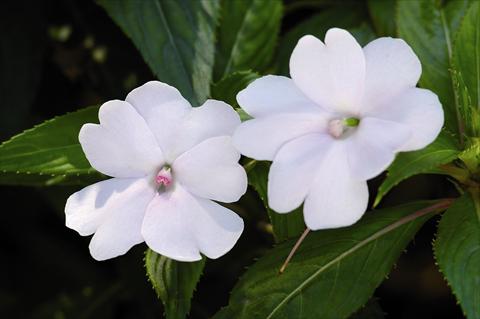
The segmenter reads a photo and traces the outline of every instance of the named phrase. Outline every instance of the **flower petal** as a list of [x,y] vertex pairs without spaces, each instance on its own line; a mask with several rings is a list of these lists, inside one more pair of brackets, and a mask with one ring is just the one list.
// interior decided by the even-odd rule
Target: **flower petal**
[[204,199],[197,198],[197,202],[201,210],[198,210],[198,214],[195,219],[196,225],[194,232],[200,251],[209,258],[214,259],[221,257],[233,248],[243,232],[244,226],[243,220],[236,213],[229,209],[220,205],[213,201]]
[[308,192],[315,177],[315,173],[333,141],[329,135],[323,134],[310,134],[298,138],[291,141],[282,146],[274,159],[269,171],[268,184],[268,196],[269,206],[278,213],[288,213],[300,206],[306,197]]
[[318,111],[319,106],[317,105],[298,89],[295,84],[290,78],[282,76],[266,75],[252,82],[243,90],[238,93],[237,100],[240,106],[250,115],[256,118],[264,116],[273,115],[284,112],[289,113]]
[[410,151],[423,148],[435,140],[440,132],[444,122],[444,115],[442,106],[436,94],[428,90],[417,88],[411,88],[402,93],[383,107],[376,109],[372,115],[381,118],[406,125],[410,128],[412,134],[408,142],[401,147],[398,151]]
[[149,184],[148,179],[125,179],[113,178],[89,186],[75,193],[68,198],[65,209],[66,217],[66,226],[77,231],[83,236],[95,234],[90,244],[90,250],[93,257],[98,260],[109,259],[124,254],[133,246],[144,241],[140,232],[143,218],[148,204],[154,196],[156,190]]
[[352,176],[359,180],[368,180],[378,175],[388,167],[394,159],[395,155],[409,139],[411,135],[411,131],[408,126],[392,121],[388,121],[376,118],[367,118],[362,119],[356,131],[346,140],[348,151],[348,160]]
[[201,199],[191,194],[180,185],[176,185],[175,191],[160,194],[149,204],[142,228],[142,233],[148,246],[158,253],[180,261],[195,261],[201,259],[200,251],[210,258],[217,258],[228,252],[234,245],[243,231],[243,220],[231,211],[209,200]]
[[396,39],[385,37],[374,40],[363,48],[365,56],[366,64],[366,77],[364,101],[362,111],[366,111],[382,105],[390,100],[401,92],[409,88],[415,87],[420,77],[422,71],[420,61],[408,44],[401,39]]
[[368,188],[366,182],[353,179],[350,174],[346,154],[345,143],[335,142],[325,156],[324,160],[319,164],[319,168],[315,175],[315,179],[304,203],[304,216],[306,225],[313,230],[343,227],[351,225],[358,221],[365,211],[368,203]]
[[237,163],[240,158],[240,153],[232,146],[231,136],[221,136],[207,139],[181,155],[176,159],[172,166],[175,176],[181,184],[194,194],[200,197],[225,202],[236,202],[246,192],[247,186],[247,176],[245,171],[242,166]]
[[208,100],[200,107],[192,108],[188,101],[183,98],[178,90],[164,83],[156,81],[151,81],[134,90],[127,96],[126,100],[135,106],[151,128],[165,156],[166,161],[171,163],[178,156],[195,145],[208,138],[216,136],[231,135],[240,122],[238,114],[226,103],[214,100]]
[[129,103],[117,100],[113,100],[102,105],[99,112],[100,125],[96,124],[86,124],[82,126],[79,135],[79,140],[83,150],[88,160],[93,167],[99,171],[109,176],[126,178],[133,177],[141,177],[151,173],[162,163],[163,159],[162,153],[152,133],[149,129],[144,120]]
[[326,34],[324,44],[314,36],[308,35],[301,38],[292,53],[290,61],[290,70],[291,76],[296,85],[310,98],[322,107],[345,113],[357,114],[362,100],[365,80],[365,58],[361,47],[349,32],[336,28],[332,28]]
[[174,136],[178,133],[178,128],[182,122],[184,117],[189,113],[192,108],[190,104],[180,93],[176,88],[158,81],[151,81],[131,91],[126,97],[126,101],[132,104],[145,120],[155,136],[161,148],[165,153],[173,147],[174,143]]
[[300,136],[312,133],[320,133],[325,131],[327,126],[328,117],[327,113],[322,112],[312,113],[280,114],[267,117],[262,117],[243,122],[236,130],[233,137],[234,146],[244,155],[259,160],[272,160],[281,146],[287,142]]
[[241,122],[238,115],[231,106],[221,101],[213,100],[207,100],[202,106],[194,108],[184,117],[181,124],[178,128],[175,140],[175,147],[169,152],[168,156],[172,161],[179,155],[205,140],[212,137],[221,136],[231,136],[236,128]]

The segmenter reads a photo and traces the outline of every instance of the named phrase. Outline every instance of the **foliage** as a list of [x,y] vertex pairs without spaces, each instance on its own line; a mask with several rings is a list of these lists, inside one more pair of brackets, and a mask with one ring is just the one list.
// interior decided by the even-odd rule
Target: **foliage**
[[380,185],[374,205],[378,205],[381,200],[392,188],[403,180],[417,174],[425,173],[442,174],[448,173],[439,168],[441,165],[449,163],[456,159],[460,152],[457,143],[452,135],[444,131],[438,137],[434,142],[423,149],[411,152],[400,153],[395,160],[390,166],[386,177],[382,184]]
[[222,100],[231,105],[238,108],[238,104],[236,100],[236,94],[243,89],[250,83],[254,80],[260,76],[256,73],[249,70],[250,71],[240,71],[230,74],[214,84],[212,87],[212,97],[219,100]]
[[205,258],[197,262],[179,262],[160,255],[149,249],[148,249],[145,256],[145,265],[148,276],[158,296],[163,301],[166,318],[183,318],[189,313],[191,300],[193,293],[202,273],[205,263]]
[[423,1],[397,1],[397,13],[398,35],[406,41],[414,50],[422,62],[422,76],[420,80],[420,85],[435,92],[444,106],[446,126],[450,131],[454,132],[458,131],[458,106],[454,100],[453,83],[449,71],[452,64],[452,50],[454,38],[458,29],[460,21],[468,8],[468,0],[450,1],[444,5],[441,1],[431,0]]
[[84,155],[78,140],[78,133],[82,125],[89,122],[98,122],[98,107],[93,106],[49,120],[10,139],[0,145],[0,181],[5,184],[50,185],[60,183],[79,183],[83,184],[102,177],[90,165]]
[[272,224],[275,241],[280,242],[288,238],[295,237],[301,234],[305,229],[305,225],[303,219],[302,209],[301,207],[287,214],[278,214],[268,207],[267,186],[268,173],[270,166],[268,162],[254,162],[252,166],[247,166],[248,172],[247,170],[250,185],[253,187],[260,197],[264,205]]
[[[445,128],[434,142],[422,150],[398,154],[379,188],[373,206],[378,205],[385,195],[402,181],[419,174],[439,174],[453,183],[434,195],[441,200],[416,202],[369,211],[361,221],[350,227],[309,233],[282,275],[277,271],[305,228],[301,207],[288,214],[277,214],[268,205],[267,193],[269,162],[244,161],[250,187],[245,197],[231,208],[244,217],[246,228],[244,242],[219,261],[177,262],[148,249],[144,258],[148,278],[162,304],[166,318],[207,317],[216,313],[215,318],[356,318],[383,318],[383,311],[373,296],[400,256],[425,222],[437,213],[447,209],[441,218],[433,250],[439,267],[467,318],[480,318],[480,63],[480,2],[465,0],[440,1],[436,0],[407,1],[377,0],[342,2],[323,0],[314,1],[246,0],[167,0],[136,1],[97,0],[99,16],[104,13],[107,26],[112,24],[105,13],[120,27],[107,29],[106,34],[116,31],[122,45],[109,53],[117,64],[99,63],[95,67],[71,68],[75,55],[56,42],[52,44],[61,54],[52,57],[67,78],[95,87],[98,78],[89,74],[105,74],[128,60],[137,58],[141,66],[124,66],[131,73],[123,83],[114,72],[103,79],[109,88],[91,99],[82,96],[80,105],[97,105],[137,84],[137,74],[130,69],[149,67],[145,81],[153,77],[176,87],[195,107],[209,98],[221,99],[234,107],[245,122],[250,117],[237,106],[236,95],[250,83],[264,74],[289,75],[289,57],[299,38],[309,33],[322,39],[329,27],[347,28],[363,45],[380,36],[401,37],[410,45],[423,65],[419,86],[433,91],[439,96],[445,112]],[[0,89],[2,137],[26,125],[23,119],[33,101],[48,110],[29,122],[61,114],[10,138],[0,145],[0,185],[63,186],[36,189],[31,202],[47,201],[58,213],[53,224],[62,221],[66,194],[104,178],[90,166],[78,142],[78,133],[82,124],[98,122],[98,105],[72,111],[72,107],[49,108],[54,104],[35,97],[37,89],[48,85],[49,76],[38,86],[46,43],[45,25],[39,4],[32,4],[31,11],[12,5],[1,14],[2,36],[0,43]],[[72,254],[64,247],[59,257],[45,258],[46,268],[55,260],[69,270],[78,265],[90,278],[76,272],[68,278],[94,282],[91,287],[79,287],[44,301],[37,309],[20,315],[39,317],[64,317],[115,316],[113,310],[106,306],[98,311],[105,299],[116,298],[121,302],[126,295],[142,291],[143,269],[135,273],[143,247],[139,247],[132,260],[120,259],[116,269],[122,283],[112,284],[101,271]],[[57,241],[41,239],[38,223],[3,227],[2,232],[25,241],[16,232],[29,232],[34,240],[25,235],[29,253],[43,256],[43,247],[59,245]],[[101,48],[89,36],[98,30],[81,20],[86,36],[81,40],[82,58]],[[4,209],[10,218],[28,219],[28,203],[21,202],[15,209]],[[218,281],[227,289],[236,282],[226,307],[226,291],[221,290],[224,299],[209,296],[218,286]],[[0,314],[12,304],[9,291],[0,286]],[[23,266],[30,264],[26,252],[19,262]],[[215,287],[201,294],[203,282]],[[81,81],[74,77],[82,71],[89,75]],[[17,189],[4,188],[6,194],[16,193]],[[268,227],[258,227],[268,216]],[[7,12],[13,12],[22,18],[14,19]],[[198,305],[209,302],[207,311]],[[9,273],[10,269],[0,268],[0,273]],[[62,88],[54,88],[55,94],[61,94]],[[138,316],[156,317],[149,313]]]
[[473,136],[480,137],[480,41],[480,3],[477,1],[472,4],[467,13],[460,26],[456,40],[453,47],[453,60],[454,74],[456,82],[457,95],[460,114],[463,120],[467,136]]
[[345,318],[367,302],[374,290],[386,276],[395,261],[421,226],[435,209],[442,209],[441,204],[425,210],[427,203],[415,203],[409,205],[372,212],[359,223],[349,228],[312,233],[304,242],[284,273],[279,274],[277,269],[295,242],[291,240],[277,246],[254,264],[239,281],[232,293],[228,307],[224,308],[214,319],[234,318]]
[[453,205],[444,214],[439,224],[438,234],[434,246],[436,259],[442,272],[451,286],[461,305],[465,314],[469,318],[480,318],[480,304],[478,301],[480,298],[480,274],[478,270],[480,266],[480,198],[476,193],[473,198],[472,195],[465,194]]
[[214,79],[218,81],[233,72],[252,69],[260,72],[264,71],[269,67],[277,42],[277,37],[279,32],[282,13],[282,2],[275,0],[247,0],[243,1],[223,1],[221,11],[221,22],[218,31],[218,39],[215,62]]
[[109,0],[100,0],[99,4],[103,6],[116,22],[133,41],[156,76],[161,80],[178,88],[187,99],[194,105],[201,105],[209,94],[210,82],[212,76],[215,50],[214,41],[215,37],[214,32],[218,21],[220,8],[218,0],[158,1],[143,1],[139,2],[134,0],[121,1]]

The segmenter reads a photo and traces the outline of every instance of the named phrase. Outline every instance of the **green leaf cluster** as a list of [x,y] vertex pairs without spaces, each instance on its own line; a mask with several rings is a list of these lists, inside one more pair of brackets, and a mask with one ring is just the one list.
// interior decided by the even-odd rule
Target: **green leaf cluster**
[[430,203],[414,203],[391,209],[373,211],[355,225],[348,228],[311,233],[302,244],[302,248],[295,256],[284,273],[279,274],[279,268],[295,241],[289,240],[277,246],[253,265],[239,281],[234,289],[228,306],[220,311],[214,319],[235,318],[346,318],[368,301],[375,289],[388,274],[395,261],[421,226],[436,209],[442,210],[442,206],[426,209]]
[[[329,4],[325,1],[299,1],[285,7],[281,0],[156,0],[146,1],[124,0],[97,0],[99,4],[132,41],[156,78],[178,88],[195,107],[209,98],[221,99],[237,108],[236,94],[263,73],[288,74],[288,59],[299,38],[307,33],[322,38],[330,27],[348,28],[362,45],[379,36],[397,36],[405,39],[421,60],[423,70],[419,85],[438,94],[445,110],[445,128],[436,140],[424,149],[398,155],[378,190],[374,206],[399,183],[417,174],[448,174],[461,194],[441,219],[435,244],[435,258],[468,318],[480,318],[480,248],[480,2],[464,0],[443,1],[433,0],[410,1],[376,0],[349,2],[341,6]],[[305,228],[301,208],[288,214],[278,215],[268,207],[267,190],[269,163],[251,161],[246,164],[250,185],[262,202],[271,224],[275,245],[248,269],[233,289],[228,305],[216,314],[215,318],[345,318],[355,313],[371,298],[376,288],[388,274],[396,260],[419,229],[430,217],[450,206],[452,199],[429,202],[419,202],[371,211],[357,224],[347,228],[317,232],[309,234],[283,274],[277,272],[298,236]],[[75,184],[84,185],[106,178],[91,167],[84,155],[78,140],[78,132],[84,123],[97,122],[98,105],[51,119],[0,144],[0,183],[32,185]],[[205,266],[205,259],[194,263],[177,262],[148,250],[145,257],[147,275],[163,304],[166,318],[185,318],[189,312],[193,294]],[[282,19],[285,15],[306,8],[317,11],[281,34]],[[243,121],[249,116],[238,109]]]

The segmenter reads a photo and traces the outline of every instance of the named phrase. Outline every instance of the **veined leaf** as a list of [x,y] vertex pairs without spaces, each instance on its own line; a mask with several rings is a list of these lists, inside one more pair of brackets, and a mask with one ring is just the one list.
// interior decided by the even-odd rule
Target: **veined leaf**
[[215,62],[214,75],[215,81],[218,81],[227,75],[235,71],[252,69],[259,72],[264,71],[270,66],[271,61],[277,41],[281,22],[283,5],[281,0],[246,0],[238,1],[222,0],[221,17],[221,21],[218,31],[218,39]]
[[422,150],[415,151],[398,154],[396,158],[388,169],[387,176],[379,188],[374,204],[376,207],[383,197],[395,186],[402,181],[412,176],[423,173],[440,174],[447,174],[437,168],[441,165],[446,164],[456,159],[460,152],[457,144],[453,136],[449,132],[442,131],[435,141]]
[[446,200],[437,202],[420,202],[372,212],[355,225],[346,228],[313,232],[309,234],[294,256],[284,273],[279,274],[278,270],[294,244],[293,239],[278,245],[261,258],[250,268],[233,289],[229,304],[214,317],[215,319],[260,318],[346,318],[364,304],[389,272],[393,264],[417,231],[433,213],[446,208],[451,201]]
[[436,259],[441,270],[461,305],[466,316],[470,319],[480,318],[480,197],[480,193],[475,194],[478,206],[476,211],[473,195],[466,193],[453,204],[444,214],[439,224],[438,232],[434,247]]
[[270,209],[268,205],[267,191],[268,175],[270,163],[261,161],[263,162],[255,162],[254,166],[248,169],[247,171],[249,183],[257,192],[262,200],[267,211],[272,224],[274,237],[277,243],[285,240],[285,239],[297,236],[303,232],[306,228],[303,216],[303,208],[301,207],[287,214],[279,214]]
[[466,130],[467,135],[480,137],[480,2],[476,1],[470,7],[458,31],[453,48],[453,58],[454,76],[458,82],[456,82],[457,97],[461,114]]
[[[305,35],[310,34],[315,36],[323,41],[326,31],[332,27],[347,28],[352,28],[360,25],[364,16],[359,3],[351,5],[335,7],[327,10],[325,10],[300,23],[287,33],[281,40],[278,51],[277,61],[279,73],[285,75],[289,75],[289,64],[290,56],[299,39]],[[361,42],[362,42],[362,39],[356,38]]]
[[153,0],[147,1],[125,0],[121,1],[113,0],[98,0],[99,4],[106,9],[108,13],[134,43],[158,79],[175,87],[195,106],[201,104],[209,96],[210,82],[212,78],[215,46],[215,31],[220,9],[219,0],[185,0],[171,1]]
[[179,262],[158,254],[148,248],[146,253],[145,262],[148,277],[152,284],[158,296],[161,300],[164,306],[165,314],[167,319],[182,319],[186,317],[190,310],[191,300],[196,286],[204,269],[205,262],[205,258],[196,262]]
[[82,125],[86,123],[98,123],[98,106],[92,106],[78,111],[54,118],[23,132],[0,145],[0,183],[9,184],[44,185],[63,183],[71,183],[75,184],[88,181],[96,181],[102,178],[102,175],[93,169],[85,157],[78,140],[78,134]]
[[242,90],[250,83],[259,77],[259,74],[251,71],[239,71],[228,75],[218,82],[212,86],[212,98],[224,101],[230,105],[238,108],[238,104],[236,100],[236,96],[238,92]]
[[468,0],[450,1],[442,7],[442,1],[432,0],[422,0],[420,1],[397,1],[397,17],[398,35],[406,41],[413,49],[422,63],[422,75],[420,81],[420,86],[431,90],[438,95],[443,105],[447,129],[453,132],[457,132],[458,126],[458,107],[455,102],[452,80],[449,71],[451,65],[453,40],[461,19],[464,15],[468,7]]

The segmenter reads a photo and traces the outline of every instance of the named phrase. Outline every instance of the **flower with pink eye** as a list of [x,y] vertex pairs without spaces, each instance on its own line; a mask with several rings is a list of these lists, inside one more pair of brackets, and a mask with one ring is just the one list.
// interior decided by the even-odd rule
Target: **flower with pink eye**
[[100,107],[99,114],[100,124],[84,124],[79,135],[80,143],[90,164],[101,173],[113,177],[89,186],[70,196],[65,207],[66,225],[85,236],[94,234],[90,244],[91,255],[98,260],[109,259],[126,253],[132,246],[144,242],[153,250],[167,257],[181,261],[193,261],[201,259],[201,254],[211,258],[217,258],[228,252],[234,245],[243,231],[243,221],[237,214],[216,202],[236,202],[247,190],[247,177],[245,171],[238,163],[241,154],[232,146],[231,135],[240,122],[239,116],[228,104],[214,100],[207,100],[201,107],[193,108],[174,87],[153,80],[132,91],[124,101],[116,100],[107,102]]

